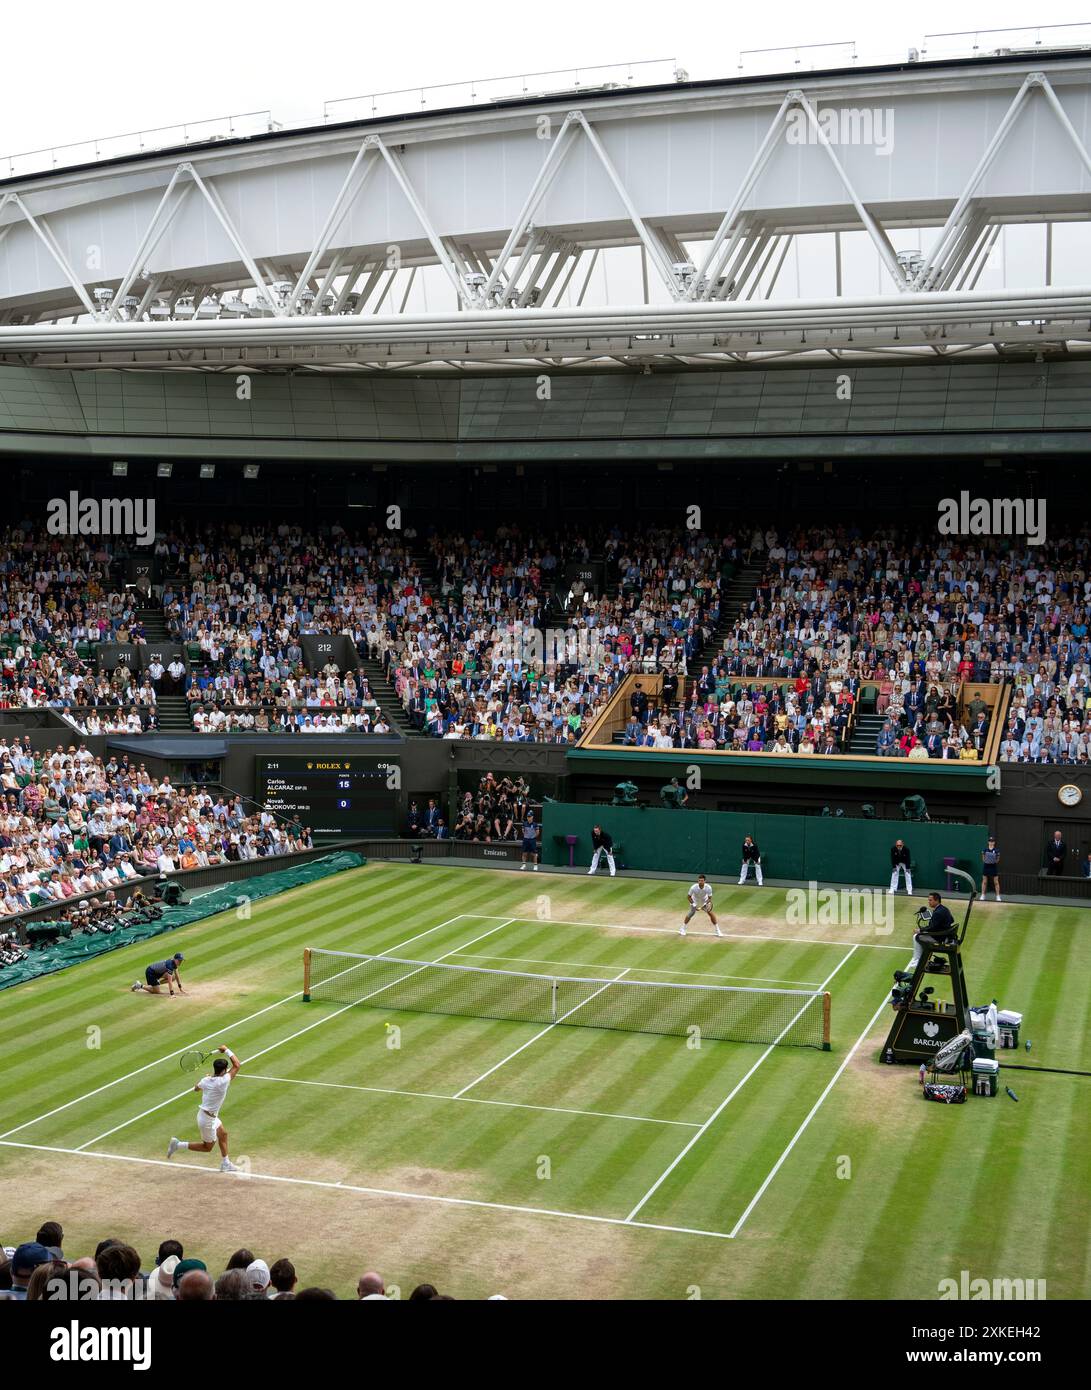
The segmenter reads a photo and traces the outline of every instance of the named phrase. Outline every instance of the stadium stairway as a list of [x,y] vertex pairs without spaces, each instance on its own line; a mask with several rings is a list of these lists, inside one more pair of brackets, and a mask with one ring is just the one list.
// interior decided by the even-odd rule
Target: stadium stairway
[[411,553],[410,557],[413,563],[420,571],[424,594],[430,595],[434,604],[439,605],[441,601],[440,579],[430,552],[423,548],[419,550],[414,549]]
[[874,755],[877,750],[877,741],[878,735],[885,721],[885,716],[881,714],[867,713],[858,715],[854,724],[848,752]]
[[137,611],[137,617],[143,627],[150,642],[162,642],[170,639],[162,608],[142,608]]
[[[164,732],[194,732],[189,704],[183,695],[161,694],[157,696],[156,709],[159,729]],[[144,629],[149,642],[169,641],[169,634],[162,610],[158,608],[141,608],[137,615]]]
[[157,699],[156,705],[159,729],[163,732],[193,732],[193,725],[190,711],[186,698],[176,695],[160,695]]
[[711,637],[694,655],[687,665],[690,675],[699,674],[703,665],[711,666],[721,650],[725,635],[738,617],[746,611],[754,597],[755,591],[762,572],[761,567],[751,565],[740,569],[722,588],[720,620]]
[[392,730],[408,738],[427,737],[423,732],[415,728],[410,721],[392,683],[387,677],[380,662],[367,658],[360,658],[360,669]]

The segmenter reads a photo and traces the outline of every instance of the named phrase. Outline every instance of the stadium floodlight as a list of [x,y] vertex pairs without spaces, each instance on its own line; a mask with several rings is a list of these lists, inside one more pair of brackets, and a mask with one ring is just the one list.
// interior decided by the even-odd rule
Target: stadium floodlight
[[250,463],[244,465],[243,472],[244,479],[249,480],[258,480],[261,465]]
[[135,316],[136,312],[139,308],[141,302],[139,297],[135,295],[127,295],[121,302],[121,308],[130,318]]
[[113,461],[111,468],[112,477],[126,477],[128,473],[128,465],[127,461]]
[[157,478],[168,479],[172,476],[173,466],[172,462],[166,461],[162,461],[157,464],[156,474]]
[[212,480],[215,476],[215,464],[211,463],[201,463],[199,471],[200,480]]
[[315,292],[308,287],[303,290],[299,297],[299,302],[308,308],[314,301],[316,297]]
[[220,305],[222,317],[247,317],[250,312],[249,307],[241,297],[234,295],[223,300]]
[[333,312],[336,302],[335,296],[331,293],[327,293],[322,299],[320,307],[320,312],[324,314],[329,314]]
[[176,320],[192,320],[195,312],[194,299],[193,295],[183,295],[177,300],[174,311],[174,316]]
[[114,298],[114,290],[107,287],[99,287],[94,289],[93,294],[94,298],[102,310],[107,309]]
[[200,320],[218,319],[220,312],[220,301],[214,294],[202,300],[197,308],[196,317]]
[[164,298],[160,297],[153,301],[149,309],[149,317],[154,321],[164,321],[169,319],[171,314],[170,303]]
[[275,282],[272,287],[279,308],[283,309],[287,309],[287,303],[292,291],[292,282],[286,280]]

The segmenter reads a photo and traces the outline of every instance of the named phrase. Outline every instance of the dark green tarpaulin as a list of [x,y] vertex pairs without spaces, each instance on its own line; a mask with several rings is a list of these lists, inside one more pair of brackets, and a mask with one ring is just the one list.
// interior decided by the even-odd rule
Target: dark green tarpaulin
[[4,967],[0,972],[0,989],[66,968],[108,951],[147,939],[234,908],[242,898],[253,900],[273,895],[364,864],[363,856],[350,852],[337,852],[308,863],[243,880],[237,880],[193,895],[189,902],[179,907],[167,908],[157,921],[121,928],[111,934],[77,934],[44,949],[30,951],[26,961]]

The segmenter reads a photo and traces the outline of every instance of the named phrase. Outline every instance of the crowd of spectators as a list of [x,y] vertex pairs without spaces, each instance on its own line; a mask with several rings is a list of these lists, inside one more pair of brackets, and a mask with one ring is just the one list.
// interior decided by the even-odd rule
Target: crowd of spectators
[[[501,528],[493,537],[433,537],[429,543],[438,592],[415,620],[398,631],[380,630],[373,646],[415,726],[440,738],[575,744],[585,724],[605,706],[621,678],[632,671],[684,670],[693,653],[711,637],[718,619],[721,573],[735,556],[735,542],[660,530],[627,535],[618,528],[595,538],[570,534],[553,538],[525,534],[514,528]],[[561,577],[583,569],[601,577],[596,581]]]
[[[803,528],[787,533],[754,531],[743,556],[763,567],[754,598],[728,629],[717,657],[688,687],[686,700],[628,727],[625,740],[634,744],[802,752],[841,751],[854,702],[866,688],[877,694],[877,710],[887,715],[874,750],[884,756],[979,759],[989,730],[990,706],[976,696],[961,710],[955,697],[962,682],[988,684],[1011,680],[1023,713],[1013,721],[1021,760],[1079,761],[1087,718],[1091,653],[1088,637],[1091,579],[1087,531],[1059,535],[1043,545],[913,535],[905,528],[868,531],[844,526]],[[1038,707],[1028,743],[1025,729],[1036,702]],[[1015,739],[1008,739],[1001,756],[1011,757]]]
[[155,778],[125,755],[96,758],[85,746],[59,745],[50,752],[35,752],[26,737],[22,742],[0,739],[0,916],[9,916],[38,907],[79,903],[106,893],[133,879],[314,848],[309,829],[295,822],[282,824],[266,810],[248,811],[239,799],[203,788],[174,786],[169,777]]
[[1041,546],[1030,547],[1007,539],[961,538],[915,534],[906,528],[878,528],[865,534],[855,527],[805,527],[782,536],[773,530],[751,537],[751,551],[765,565],[753,604],[723,641],[729,663],[738,675],[796,675],[796,666],[814,660],[823,670],[837,663],[849,674],[869,679],[921,676],[932,685],[961,680],[989,682],[1035,674],[1043,668],[1053,677],[1089,667],[1087,615],[1091,602],[1088,533],[1057,535]]
[[725,671],[704,666],[698,675],[681,683],[667,677],[654,704],[640,681],[630,697],[630,716],[622,737],[624,745],[662,749],[678,748],[730,751],[818,754],[842,751],[853,703],[854,681],[844,681],[836,671],[830,677],[798,675],[792,682],[753,682],[739,686]]
[[[845,721],[862,687],[878,684],[890,702],[895,755],[964,756],[975,740],[960,711],[941,710],[962,682],[1014,682],[1025,706],[1005,741],[1006,759],[1077,762],[1085,750],[1091,676],[1089,540],[1085,531],[1059,533],[1034,548],[1011,538],[956,538],[899,527],[803,526],[788,532],[755,528],[749,537],[663,529],[548,532],[502,526],[489,536],[365,530],[353,536],[338,524],[316,534],[286,522],[274,527],[231,523],[160,536],[153,549],[165,577],[160,600],[169,633],[194,663],[107,674],[94,669],[97,642],[145,642],[135,593],[119,579],[106,542],[13,528],[0,535],[0,707],[46,706],[63,711],[80,733],[133,733],[157,727],[157,695],[183,688],[198,730],[319,733],[388,732],[389,724],[358,668],[306,671],[302,639],[322,634],[348,637],[357,655],[381,663],[412,725],[434,737],[573,744],[627,673],[695,675],[626,741],[654,747],[747,748],[772,744],[805,753],[843,747]],[[729,624],[715,659],[698,675],[691,664],[720,624],[722,577],[746,562],[762,568],[753,599]],[[905,702],[922,691],[925,705],[913,710]]]
[[[45,1221],[32,1240],[0,1249],[0,1301],[111,1301],[118,1300],[195,1301],[338,1300],[338,1294],[330,1288],[303,1283],[291,1258],[277,1258],[270,1264],[245,1247],[233,1252],[221,1273],[215,1274],[204,1260],[186,1252],[183,1242],[168,1238],[159,1244],[155,1259],[147,1266],[136,1248],[113,1236],[99,1241],[92,1254],[70,1258],[64,1251],[64,1231],[59,1222]],[[381,1274],[369,1270],[358,1277],[354,1291],[344,1296],[351,1301],[384,1301],[401,1297],[400,1289],[388,1287]],[[454,1296],[440,1293],[433,1284],[420,1283],[407,1296],[408,1301],[451,1301]]]
[[421,576],[410,550],[416,532],[384,533],[375,528],[355,539],[337,524],[320,538],[284,522],[278,527],[204,527],[199,538],[165,542],[169,563],[183,578],[164,584],[162,603],[170,637],[185,645],[199,666],[189,679],[186,695],[195,729],[208,732],[243,731],[311,734],[388,733],[390,728],[362,672],[329,662],[317,674],[307,671],[301,639],[309,635],[342,635],[350,638],[358,657],[369,654],[369,632],[385,621],[395,626],[422,590]]
[[1001,761],[1030,763],[1087,765],[1091,754],[1091,692],[1085,670],[1074,671],[1065,679],[1052,678],[1043,670],[1014,684],[999,755]]
[[243,731],[289,733],[389,733],[389,727],[364,675],[351,670],[343,674],[335,664],[329,663],[315,676],[302,669],[302,651],[293,644],[292,653],[300,656],[288,674],[251,672],[221,666],[215,673],[207,664],[191,678],[186,694],[194,727],[199,732]]
[[125,669],[111,677],[99,672],[92,658],[95,645],[104,642],[142,644],[147,638],[138,613],[138,594],[119,577],[107,541],[96,538],[53,536],[26,523],[0,531],[0,707],[50,707],[66,709],[139,704],[154,707],[154,697]]

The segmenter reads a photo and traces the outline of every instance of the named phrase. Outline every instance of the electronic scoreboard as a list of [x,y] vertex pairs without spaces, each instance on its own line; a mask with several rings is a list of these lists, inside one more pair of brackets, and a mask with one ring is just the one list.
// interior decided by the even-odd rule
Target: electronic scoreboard
[[397,759],[388,755],[349,755],[342,757],[316,755],[260,756],[256,759],[257,799],[277,815],[299,819],[317,837],[397,834],[397,797],[400,784],[400,769]]

